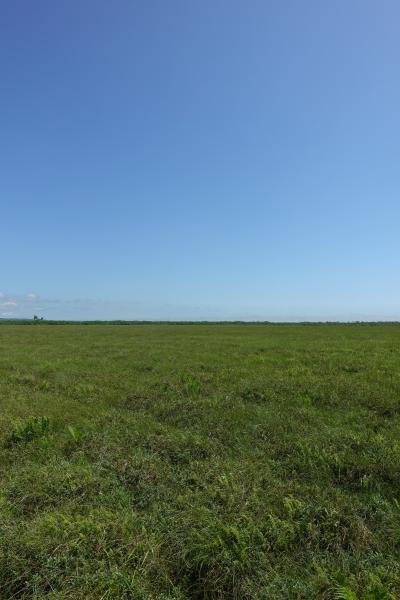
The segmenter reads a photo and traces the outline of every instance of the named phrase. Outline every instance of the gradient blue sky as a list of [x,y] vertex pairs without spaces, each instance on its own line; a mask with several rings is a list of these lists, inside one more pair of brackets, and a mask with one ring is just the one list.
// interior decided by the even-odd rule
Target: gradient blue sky
[[400,5],[398,1],[244,0],[114,0],[17,0],[0,4],[0,240],[0,316],[31,316],[35,312],[48,318],[263,319],[400,319]]

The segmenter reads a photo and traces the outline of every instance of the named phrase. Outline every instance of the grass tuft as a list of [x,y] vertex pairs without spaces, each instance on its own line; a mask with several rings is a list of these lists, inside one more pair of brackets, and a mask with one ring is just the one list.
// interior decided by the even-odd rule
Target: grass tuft
[[49,433],[50,419],[46,416],[29,417],[25,422],[20,422],[16,423],[12,432],[8,438],[7,441],[9,445],[15,444],[26,443],[30,442],[35,439],[41,438],[45,436]]

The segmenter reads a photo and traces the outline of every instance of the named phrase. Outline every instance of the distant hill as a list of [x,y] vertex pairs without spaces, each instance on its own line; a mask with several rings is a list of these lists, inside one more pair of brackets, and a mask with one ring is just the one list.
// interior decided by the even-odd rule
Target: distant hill
[[29,321],[33,320],[33,319],[26,317],[0,317],[0,321]]

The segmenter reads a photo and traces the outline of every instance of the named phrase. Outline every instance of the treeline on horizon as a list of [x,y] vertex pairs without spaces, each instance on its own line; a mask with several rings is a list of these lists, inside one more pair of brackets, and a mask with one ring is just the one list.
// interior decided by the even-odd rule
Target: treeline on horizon
[[299,325],[344,325],[399,325],[400,321],[295,321],[254,321],[232,320],[211,321],[205,320],[142,320],[47,320],[42,318],[38,319],[22,319],[0,318],[0,324],[25,325],[34,325],[38,326],[45,325],[269,325],[273,326],[286,325],[298,326]]

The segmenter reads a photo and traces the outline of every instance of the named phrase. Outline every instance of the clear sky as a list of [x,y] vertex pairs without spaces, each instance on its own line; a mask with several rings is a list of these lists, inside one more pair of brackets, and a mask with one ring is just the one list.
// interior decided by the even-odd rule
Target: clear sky
[[263,319],[400,319],[400,5],[398,0],[303,0],[67,0],[19,0],[0,3],[0,316],[44,316],[48,318]]

